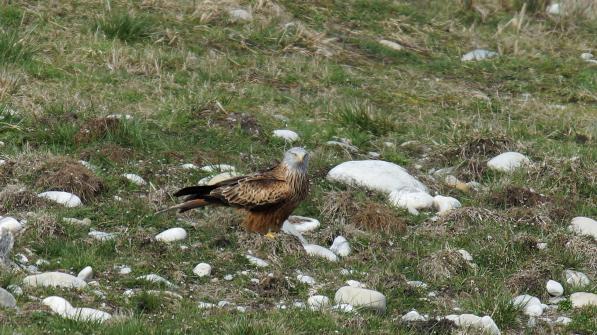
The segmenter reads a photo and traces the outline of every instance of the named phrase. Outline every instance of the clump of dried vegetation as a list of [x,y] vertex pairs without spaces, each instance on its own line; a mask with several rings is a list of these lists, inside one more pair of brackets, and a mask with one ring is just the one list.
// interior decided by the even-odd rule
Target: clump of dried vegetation
[[431,280],[446,280],[456,275],[464,273],[472,268],[459,252],[450,248],[446,248],[430,254],[419,263],[418,268],[419,272],[425,277]]
[[91,142],[102,138],[108,134],[109,132],[113,132],[123,125],[121,125],[121,120],[117,118],[99,117],[101,118],[93,118],[87,121],[81,126],[79,130],[75,136],[75,142],[79,144]]
[[42,204],[46,202],[43,199],[38,197],[35,193],[29,190],[23,184],[12,184],[5,187],[0,192],[0,212],[5,212],[19,210],[27,210],[31,208],[38,208]]
[[59,190],[73,193],[85,200],[91,199],[99,194],[102,190],[104,185],[100,178],[96,176],[93,172],[84,166],[79,162],[73,159],[65,157],[53,157],[43,164],[35,170],[36,179],[35,186],[47,190]]

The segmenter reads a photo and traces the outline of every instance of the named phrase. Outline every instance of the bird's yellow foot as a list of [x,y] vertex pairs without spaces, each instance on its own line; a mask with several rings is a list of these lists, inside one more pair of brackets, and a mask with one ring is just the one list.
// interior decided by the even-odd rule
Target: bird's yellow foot
[[274,239],[275,239],[277,234],[273,232],[269,231],[271,232],[269,232],[266,234],[264,236],[273,240]]

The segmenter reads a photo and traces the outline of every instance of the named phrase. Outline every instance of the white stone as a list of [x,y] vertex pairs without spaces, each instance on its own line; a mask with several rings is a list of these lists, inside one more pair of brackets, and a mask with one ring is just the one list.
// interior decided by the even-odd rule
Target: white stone
[[458,250],[458,251],[466,261],[471,262],[473,261],[473,258],[471,254],[467,251],[463,249]]
[[78,160],[80,161],[78,162],[86,168],[93,171],[94,170],[96,170],[96,167],[90,163],[86,161],[82,160]]
[[291,130],[285,129],[279,129],[273,131],[273,136],[276,137],[281,138],[290,143],[295,141],[299,139],[299,135],[295,132]]
[[293,303],[293,307],[295,308],[302,309],[306,308],[306,304],[304,302],[300,301],[296,301]]
[[420,315],[416,310],[412,310],[401,317],[401,320],[404,322],[408,322],[427,321],[428,319],[429,318],[422,315]]
[[594,55],[590,53],[582,53],[580,57],[581,57],[581,59],[588,61],[593,59],[594,57]]
[[344,257],[348,256],[351,252],[351,248],[349,242],[342,236],[337,236],[334,240],[330,249],[332,252],[339,256]]
[[543,242],[538,242],[536,246],[538,250],[543,250],[547,248],[547,243]]
[[79,289],[87,286],[86,282],[80,279],[69,274],[58,272],[46,272],[44,273],[28,276],[23,279],[23,284],[28,286],[37,287],[54,287],[71,288],[75,288]]
[[228,11],[228,13],[230,17],[233,21],[251,21],[252,19],[252,14],[248,11],[244,9],[232,9]]
[[399,51],[404,49],[403,46],[395,42],[383,39],[381,39],[380,41],[379,39],[379,43],[388,48]]
[[386,193],[390,193],[396,190],[402,190],[414,192],[427,192],[427,188],[422,183],[412,176],[402,167],[393,163],[379,160],[363,160],[361,161],[348,161],[340,164],[330,170],[327,176],[327,180],[353,185],[361,186],[369,189]]
[[201,309],[208,309],[215,308],[216,306],[215,304],[206,302],[199,302],[197,307]]
[[213,165],[209,165],[201,167],[201,170],[205,172],[211,173],[218,172],[235,172],[235,167],[227,164],[217,164]]
[[192,163],[186,163],[181,165],[181,168],[187,170],[196,170],[200,168],[196,165]]
[[146,185],[147,183],[142,177],[136,174],[128,173],[126,173],[121,176],[125,177],[128,180],[134,184],[141,186]]
[[312,244],[306,244],[302,246],[304,247],[304,249],[308,255],[313,256],[321,257],[333,262],[334,262],[338,261],[338,257],[330,250],[321,246]]
[[597,221],[587,217],[576,217],[573,218],[569,227],[570,230],[578,234],[583,235],[591,236],[597,240]]
[[210,276],[212,269],[211,265],[210,265],[206,263],[199,263],[194,267],[193,272],[196,275],[200,277]]
[[448,212],[453,209],[461,207],[461,203],[456,199],[452,197],[448,197],[439,195],[436,195],[433,199],[433,205],[438,212],[438,214],[442,215]]
[[173,287],[177,287],[169,281],[162,277],[156,274],[148,274],[150,275],[145,275],[137,277],[136,279],[139,280],[144,280],[152,283],[163,284],[168,287],[175,288]]
[[320,226],[320,221],[316,219],[307,217],[293,215],[288,218],[287,222],[293,226],[295,230],[301,233],[306,232],[312,231],[316,229]]
[[582,287],[590,284],[590,280],[587,275],[581,272],[572,270],[564,270],[564,275],[568,284],[574,287]]
[[227,281],[229,281],[233,280],[234,276],[232,274],[228,274],[224,276],[223,279]]
[[522,166],[530,163],[530,161],[525,155],[515,152],[506,152],[494,157],[487,162],[488,168],[497,171],[509,173],[514,171]]
[[539,299],[533,296],[527,295],[520,295],[512,299],[512,305],[516,307],[522,308],[524,314],[530,316],[538,316],[542,315],[544,308]]
[[129,266],[125,265],[119,265],[114,267],[116,269],[117,269],[119,274],[124,275],[129,274],[133,271],[132,270]]
[[27,264],[29,261],[29,259],[23,254],[20,253],[15,255],[15,258],[17,258],[17,262],[21,264]]
[[478,330],[488,335],[500,335],[501,333],[499,329],[493,320],[488,316],[481,317],[471,314],[462,314],[460,315],[449,315],[445,317],[445,318],[454,322],[457,327],[464,329],[473,329]]
[[158,241],[167,243],[172,242],[178,241],[186,239],[187,235],[187,233],[185,229],[178,227],[174,228],[171,228],[162,232],[155,236],[155,239]]
[[107,241],[116,238],[117,234],[115,233],[111,233],[93,230],[88,233],[88,236],[101,241]]
[[366,285],[358,281],[354,280],[347,280],[345,283],[349,286],[359,288],[366,288]]
[[3,230],[7,230],[13,234],[15,234],[19,232],[19,231],[23,229],[24,225],[13,217],[0,217],[0,230],[5,229]]
[[127,120],[132,119],[132,115],[128,114],[111,114],[107,116],[106,117],[106,118],[111,119],[123,119]]
[[562,325],[567,325],[572,322],[572,319],[568,317],[560,316],[562,317],[558,317],[555,321],[555,324]]
[[61,297],[52,296],[44,299],[42,303],[50,308],[54,312],[65,318],[77,321],[98,322],[103,322],[111,318],[111,314],[96,309],[90,308],[74,308],[68,301]]
[[320,310],[325,308],[329,306],[330,302],[329,298],[325,296],[319,295],[316,295],[309,297],[307,301],[307,304],[311,310]]
[[77,278],[78,278],[86,282],[90,280],[93,276],[93,270],[91,266],[87,266],[78,273]]
[[15,308],[16,306],[16,300],[12,294],[6,290],[0,287],[0,309],[3,308]]
[[228,301],[224,300],[217,302],[217,307],[222,308],[223,308],[229,305],[232,305],[232,303]]
[[358,152],[358,148],[350,143],[349,141],[339,141],[331,140],[326,142],[326,145],[335,146],[337,146],[350,152],[354,153]]
[[571,294],[570,298],[572,305],[572,307],[577,308],[581,308],[587,306],[597,306],[597,294],[586,292],[577,292],[572,294]]
[[82,205],[81,199],[78,196],[68,192],[56,191],[49,191],[38,194],[38,197],[44,198],[55,202],[63,205],[70,208],[75,207]]
[[562,285],[558,282],[553,280],[549,280],[546,284],[546,289],[548,293],[552,296],[556,296],[557,297],[562,295],[564,291],[564,289]]
[[91,224],[91,220],[88,218],[81,219],[73,218],[69,218],[66,217],[62,218],[62,221],[66,223],[84,226],[88,226]]
[[19,296],[23,294],[23,291],[21,287],[15,284],[10,284],[12,285],[7,286],[7,289],[15,295]]
[[354,306],[353,306],[349,304],[337,304],[333,306],[332,305],[332,309],[340,312],[346,313],[350,313],[354,312]]
[[429,286],[427,284],[421,281],[407,281],[406,284],[412,287],[425,289]]
[[265,267],[269,266],[269,263],[266,261],[257,257],[250,255],[245,255],[245,256],[250,263],[258,267]]
[[411,214],[416,215],[420,214],[418,210],[432,207],[434,198],[426,192],[420,191],[415,192],[400,190],[394,190],[389,195],[389,200],[391,204],[397,207],[407,209]]
[[283,232],[286,234],[294,236],[298,238],[302,245],[307,244],[308,244],[307,240],[302,236],[301,232],[297,231],[295,225],[291,223],[287,220],[286,219],[283,223],[281,230]]
[[380,292],[368,289],[354,287],[348,286],[344,286],[337,290],[335,297],[335,302],[339,304],[344,303],[350,304],[356,307],[364,307],[373,309],[379,312],[384,312],[386,309],[386,297]]
[[548,6],[547,5],[546,11],[548,14],[555,15],[560,15],[561,13],[561,7],[559,3],[553,3]]
[[461,61],[475,61],[487,59],[496,57],[499,55],[496,52],[483,49],[476,49],[465,54],[461,57]]
[[301,274],[297,275],[296,279],[300,282],[311,286],[315,284],[316,282],[314,278],[310,276],[306,275],[299,275]]

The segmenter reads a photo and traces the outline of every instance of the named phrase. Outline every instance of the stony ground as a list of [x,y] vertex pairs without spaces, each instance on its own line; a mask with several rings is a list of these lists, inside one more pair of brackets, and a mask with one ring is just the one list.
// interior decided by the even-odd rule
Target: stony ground
[[[596,334],[597,248],[595,237],[597,210],[597,63],[593,57],[597,43],[596,9],[592,1],[572,0],[547,8],[547,1],[386,1],[235,1],[14,1],[0,4],[0,216],[0,334],[136,334],[141,333],[312,334],[353,333],[448,334],[457,332],[503,334]],[[305,146],[312,154],[309,171],[313,186],[308,199],[294,212],[321,222],[290,226],[305,230],[300,237],[317,247],[303,247],[297,236],[281,234],[274,240],[242,231],[238,212],[224,208],[154,215],[155,211],[176,203],[169,195],[179,187],[204,182],[221,173],[246,173],[270,166],[289,146]],[[327,174],[342,162],[363,160],[392,162],[393,177],[383,176],[377,167],[357,171],[350,184]],[[524,155],[518,168],[503,172],[492,158],[509,151]],[[38,193],[61,190],[78,196],[64,206]],[[404,193],[390,193],[401,180],[422,182]],[[337,299],[363,293],[376,301]],[[202,169],[215,164],[228,164],[232,169]],[[155,237],[170,228],[180,228]]]

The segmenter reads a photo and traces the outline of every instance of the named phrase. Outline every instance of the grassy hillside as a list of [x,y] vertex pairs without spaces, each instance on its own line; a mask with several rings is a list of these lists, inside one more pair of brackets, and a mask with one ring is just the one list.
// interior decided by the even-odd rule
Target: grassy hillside
[[[569,316],[573,321],[564,327],[537,318],[535,327],[527,327],[528,318],[508,302],[517,294],[532,294],[547,302],[546,281],[551,278],[564,284],[566,296],[578,289],[567,286],[561,272],[569,268],[584,272],[594,281],[580,291],[597,293],[597,244],[591,237],[573,235],[567,228],[573,216],[597,217],[597,64],[581,59],[581,53],[597,53],[597,18],[590,1],[567,1],[560,15],[546,14],[544,1],[456,1],[324,0],[314,1],[179,1],[171,0],[123,1],[14,1],[0,4],[0,142],[0,215],[26,220],[26,228],[16,235],[12,259],[20,252],[43,271],[77,272],[92,265],[97,286],[81,290],[31,288],[21,285],[26,269],[0,269],[0,287],[19,284],[25,292],[16,297],[18,309],[0,309],[0,334],[164,334],[224,333],[229,334],[440,334],[453,332],[450,322],[402,323],[400,317],[412,309],[433,316],[466,313],[491,316],[504,334],[597,333],[596,307],[572,308],[568,299],[544,317]],[[336,263],[305,256],[299,243],[282,234],[274,241],[242,231],[238,213],[221,208],[155,216],[155,211],[175,203],[169,195],[181,186],[195,184],[210,173],[180,168],[182,164],[231,164],[244,174],[269,166],[291,145],[271,135],[274,129],[291,129],[301,136],[296,143],[313,153],[309,169],[312,185],[310,196],[294,213],[319,219],[322,227],[305,237],[327,248],[338,234],[348,238],[354,251]],[[457,198],[464,206],[436,220],[434,210],[415,215],[389,205],[385,195],[326,181],[326,172],[341,162],[372,157],[399,164],[437,193]],[[304,301],[314,292],[331,297],[349,279],[358,280],[387,296],[388,306],[384,315],[365,310],[352,313],[291,308],[294,301]],[[117,316],[103,325],[66,320],[48,310],[39,300],[52,295],[63,296],[75,306],[96,308]],[[529,156],[533,165],[509,175],[487,170],[486,161],[503,151],[517,151]],[[85,205],[69,209],[34,196],[54,188],[80,195]],[[464,182],[477,181],[483,186],[477,190],[459,190],[430,175],[430,170],[455,166],[454,175]],[[190,234],[183,242],[165,244],[152,240],[157,233],[180,225]],[[489,60],[463,62],[460,56],[479,47],[500,53]],[[222,299],[247,308],[244,313],[231,308],[199,309],[198,301],[217,303]],[[152,272],[178,285],[173,289],[135,279]],[[250,251],[271,263],[267,269],[255,268],[242,256]],[[191,270],[200,261],[212,264],[212,276],[199,278]],[[463,265],[452,257],[459,248],[472,254],[475,266]],[[118,233],[114,240],[99,241],[88,236],[90,229]],[[137,173],[149,183],[139,187],[121,176],[125,173]],[[297,270],[316,278],[315,288],[296,281]],[[62,221],[65,217],[91,219],[90,227]],[[347,138],[357,151],[325,143]],[[243,8],[253,16],[244,21],[229,12]],[[406,280],[423,280],[429,288],[411,288]],[[119,275],[119,265],[131,266],[131,274]],[[79,159],[94,165],[92,171],[80,165]],[[380,40],[398,43],[399,51]],[[178,296],[149,290],[171,290]],[[547,243],[546,249],[537,249],[537,242]]]

